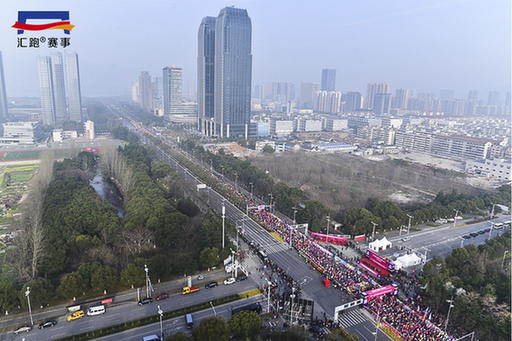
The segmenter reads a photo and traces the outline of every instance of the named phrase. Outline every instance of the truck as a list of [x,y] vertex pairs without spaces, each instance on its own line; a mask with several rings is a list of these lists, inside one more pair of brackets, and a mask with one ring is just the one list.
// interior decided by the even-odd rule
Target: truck
[[194,292],[199,291],[199,287],[195,286],[196,287],[190,287],[186,286],[188,287],[183,287],[182,292],[182,294],[186,294]]

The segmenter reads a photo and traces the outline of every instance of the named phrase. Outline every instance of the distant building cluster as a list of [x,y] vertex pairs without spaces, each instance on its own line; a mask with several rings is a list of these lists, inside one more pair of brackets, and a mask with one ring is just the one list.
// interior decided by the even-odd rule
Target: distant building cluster
[[70,52],[65,52],[65,63],[61,52],[52,52],[50,56],[37,56],[37,63],[41,103],[41,112],[43,125],[54,125],[69,121],[82,122],[82,108],[78,57],[76,53]]

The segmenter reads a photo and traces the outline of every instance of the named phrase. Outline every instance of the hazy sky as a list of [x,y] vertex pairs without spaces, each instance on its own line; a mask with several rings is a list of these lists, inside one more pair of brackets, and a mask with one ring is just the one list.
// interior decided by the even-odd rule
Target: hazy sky
[[[231,6],[247,9],[252,23],[253,85],[273,81],[293,81],[299,87],[301,81],[320,81],[322,68],[337,68],[336,89],[342,91],[365,91],[368,82],[388,82],[393,92],[397,88],[406,88],[438,94],[440,89],[454,89],[456,97],[467,98],[468,90],[480,90],[480,99],[487,99],[488,90],[499,90],[503,100],[506,91],[510,91],[511,73],[511,0],[505,0],[372,0],[252,0],[227,2],[214,0],[86,0],[23,0],[13,1],[3,0],[0,4],[0,50],[2,51],[8,96],[39,96],[36,55],[49,55],[52,50],[74,50],[79,54],[82,92],[86,96],[117,95],[130,95],[132,81],[137,80],[141,71],[149,71],[152,76],[161,76],[163,67],[173,64],[183,68],[183,90],[187,92],[189,80],[196,81],[198,28],[203,16],[217,16],[222,7]],[[48,30],[17,35],[17,30],[11,27],[17,19],[18,12],[29,10],[69,10],[71,23],[76,26],[69,35],[71,46],[57,49],[48,48],[46,44],[38,48],[17,48],[17,37],[64,36],[61,30]]]

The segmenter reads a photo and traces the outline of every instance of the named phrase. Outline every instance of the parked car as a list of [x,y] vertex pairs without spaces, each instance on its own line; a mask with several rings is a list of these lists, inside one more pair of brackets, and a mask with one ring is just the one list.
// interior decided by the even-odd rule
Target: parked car
[[43,322],[38,325],[39,330],[40,329],[44,329],[44,328],[53,326],[57,324],[57,321],[55,320],[51,320],[49,321]]
[[469,234],[473,237],[474,237],[478,236],[478,233],[476,232],[472,232]]
[[479,229],[478,234],[484,234],[485,232],[485,230],[480,230]]
[[18,334],[22,332],[29,332],[32,328],[31,326],[25,325],[26,326],[21,326],[14,330],[14,334]]
[[85,315],[83,310],[79,310],[74,312],[70,315],[67,318],[68,322],[84,317]]
[[165,299],[166,299],[170,296],[168,294],[164,293],[156,297],[156,300],[159,301]]
[[197,280],[203,280],[204,278],[204,276],[203,275],[199,275],[197,278]]
[[231,278],[233,277],[229,278],[223,281],[224,286],[225,285],[229,285],[232,284],[236,282],[235,278]]
[[411,239],[410,237],[405,237],[401,239],[403,240],[402,241],[406,242],[407,241]]
[[462,238],[466,239],[470,239],[470,236],[468,235],[463,235]]
[[219,286],[218,285],[218,283],[216,282],[210,282],[210,283],[205,285],[206,290],[207,289],[211,288]]
[[483,230],[485,231],[483,232],[486,232],[487,233],[491,231],[491,228],[487,228]]
[[139,306],[152,303],[153,302],[152,298],[145,298],[141,300],[138,303]]
[[245,280],[248,278],[246,275],[242,275],[238,277],[237,277],[236,281],[239,281],[237,282]]

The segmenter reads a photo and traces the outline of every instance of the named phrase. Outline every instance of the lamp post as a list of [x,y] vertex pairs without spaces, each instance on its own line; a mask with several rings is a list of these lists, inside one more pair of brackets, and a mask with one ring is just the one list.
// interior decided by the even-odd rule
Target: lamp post
[[372,221],[371,224],[373,225],[372,238],[372,242],[375,238],[375,229],[377,225],[378,227],[378,224],[377,224]]
[[33,325],[33,317],[32,317],[30,301],[29,297],[30,291],[28,286],[25,293],[25,295],[27,298],[28,306],[29,310],[29,314],[32,327]]
[[224,167],[225,166],[221,165],[222,175],[222,180],[224,180]]
[[225,246],[225,212],[225,207],[224,202],[223,200],[222,207],[222,247],[224,250]]
[[269,193],[270,199],[270,206],[269,204],[270,208],[270,213],[272,213],[272,206],[273,194],[271,193]]
[[217,317],[215,309],[212,302],[210,300],[210,304],[214,313],[214,316]]
[[210,159],[210,172],[212,172],[213,168],[213,161],[214,160]]
[[503,252],[505,253],[504,254],[502,262],[501,268],[502,270],[504,266],[505,258],[506,254],[510,251],[507,250]]
[[237,189],[237,180],[238,176],[237,172],[234,173],[235,177],[235,189]]
[[250,191],[251,199],[252,201],[253,197],[253,183],[251,182],[249,183],[251,187],[251,193]]
[[160,305],[157,306],[158,310],[158,314],[160,315],[160,323],[161,337],[162,341],[164,339],[163,328],[162,324],[163,312],[160,307]]
[[149,269],[148,269],[147,265],[144,265],[144,267],[146,278],[146,295],[147,293],[146,297],[149,297],[149,278],[148,273]]
[[453,303],[453,295],[452,298],[449,300],[447,300],[445,301],[449,303],[449,308],[445,324],[445,332],[447,332],[447,328],[449,320],[451,309],[455,306],[451,303]]
[[327,233],[326,232],[327,236],[326,240],[328,243],[329,233],[330,217],[331,216],[327,215],[327,231],[326,229]]
[[494,208],[496,204],[492,204],[491,202],[492,206],[491,217],[491,220],[494,215]]
[[410,232],[411,223],[411,219],[414,218],[414,217],[408,214],[407,215],[409,219],[408,226],[407,234],[411,233]]
[[453,226],[454,228],[456,224],[459,211],[454,209],[452,209],[456,212],[454,218],[454,222]]

